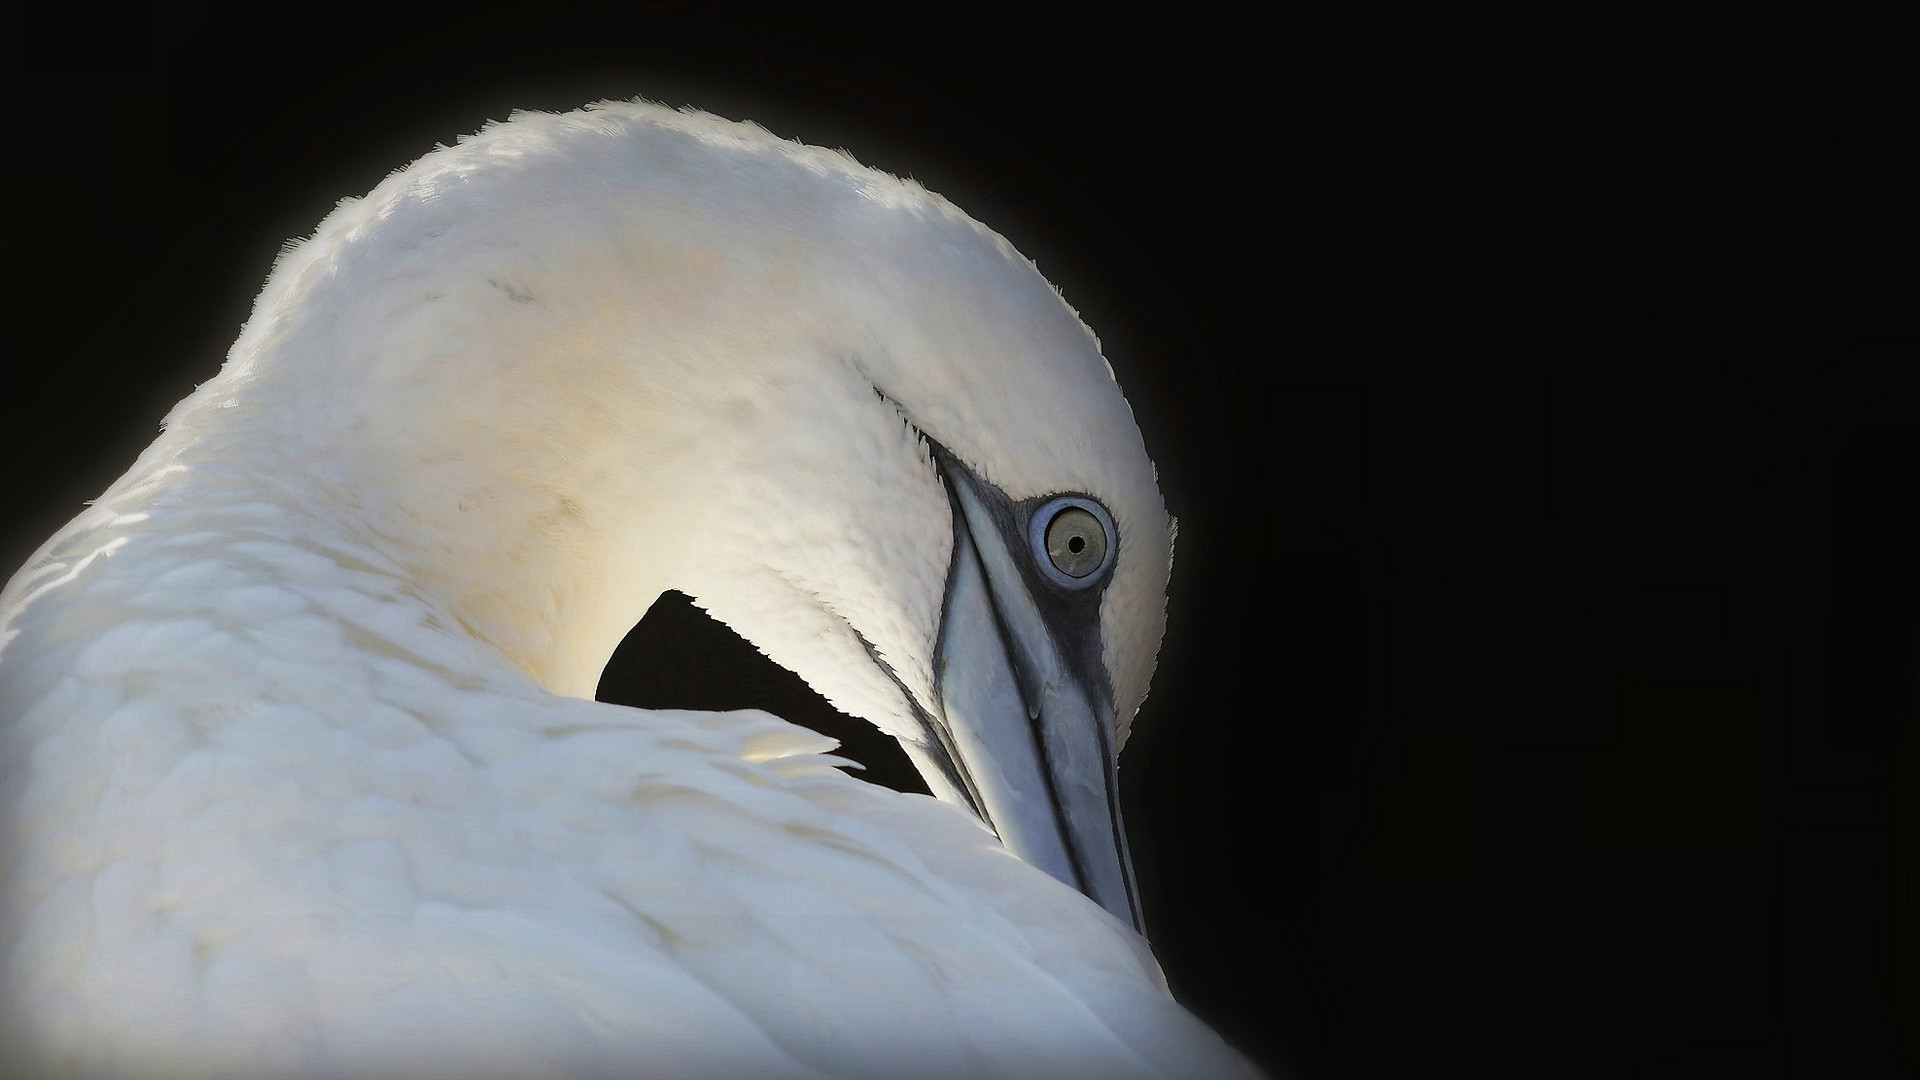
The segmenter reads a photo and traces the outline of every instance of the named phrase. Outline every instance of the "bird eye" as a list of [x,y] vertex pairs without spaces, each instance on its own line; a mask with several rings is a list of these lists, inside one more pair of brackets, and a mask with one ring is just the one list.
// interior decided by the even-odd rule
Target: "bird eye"
[[1111,518],[1099,504],[1083,497],[1063,496],[1046,503],[1033,517],[1032,538],[1040,568],[1056,583],[1072,587],[1083,587],[1093,583],[1110,562],[1114,534]]

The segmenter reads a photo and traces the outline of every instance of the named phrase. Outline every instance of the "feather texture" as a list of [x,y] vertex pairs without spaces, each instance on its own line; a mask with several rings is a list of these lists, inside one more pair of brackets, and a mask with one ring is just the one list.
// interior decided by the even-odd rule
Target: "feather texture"
[[[492,182],[490,167],[525,170],[553,200],[534,232],[605,226],[576,196],[638,152],[656,167],[773,168],[801,178],[777,204],[858,197],[894,217],[935,215],[971,245],[960,256],[1040,290],[1044,341],[1088,334],[1012,249],[915,188],[743,127],[632,104],[561,118],[526,118],[400,174],[285,256],[225,372],[175,411],[166,433],[119,482],[44,548],[0,596],[0,797],[4,799],[5,1061],[16,1070],[78,1076],[1223,1077],[1251,1070],[1170,997],[1144,941],[1085,897],[1011,856],[981,823],[951,807],[847,777],[828,740],[765,714],[634,710],[583,700],[578,683],[676,569],[748,626],[802,620],[764,646],[884,727],[927,680],[946,548],[845,530],[844,520],[897,521],[937,484],[913,431],[835,347],[802,367],[780,346],[747,347],[761,323],[696,319],[680,289],[767,290],[761,272],[717,264],[705,283],[647,267],[622,291],[580,286],[522,234],[467,244],[460,272],[429,271],[436,235],[526,189]],[[643,386],[604,368],[633,358],[592,335],[627,326],[628,312],[573,317],[650,291],[653,310],[707,335]],[[841,554],[812,566],[727,547],[738,537],[711,516],[658,516],[688,491],[766,526],[749,535],[768,550]],[[853,444],[785,472],[770,467],[796,425],[850,432]],[[1160,608],[1147,610],[1148,631],[1115,631],[1116,671],[1138,704]],[[832,683],[847,626],[905,673]],[[813,607],[854,564],[910,582],[874,600]],[[973,418],[938,419],[950,376],[892,388],[928,425],[962,433]],[[785,584],[729,590],[717,565],[686,553],[709,542]],[[689,448],[679,413],[722,417],[730,407],[754,413]],[[779,361],[729,374],[713,361],[714,336]],[[610,498],[587,481],[617,467],[653,477]],[[621,144],[551,185],[579,142]],[[675,471],[697,451],[744,478]],[[815,492],[820,467],[849,462],[865,470]],[[1157,497],[1116,502],[1134,520],[1160,512]],[[1164,587],[1164,555],[1127,588]],[[364,265],[378,267],[348,302],[334,297]],[[952,440],[993,461],[992,433]],[[561,388],[530,405],[511,395],[541,381]],[[860,339],[871,355],[900,349],[899,336]],[[951,530],[939,502],[928,502],[927,532]],[[1024,466],[1006,462],[998,479],[1017,491]],[[706,192],[672,176],[641,187]],[[577,577],[541,576],[559,562],[588,568]],[[653,129],[686,144],[647,151]]]

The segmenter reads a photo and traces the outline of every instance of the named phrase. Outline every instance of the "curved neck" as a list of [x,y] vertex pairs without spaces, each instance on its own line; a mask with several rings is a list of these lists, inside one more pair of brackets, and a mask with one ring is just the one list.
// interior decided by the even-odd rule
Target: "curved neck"
[[[998,237],[918,187],[865,171],[843,157],[705,119],[638,112],[521,120],[424,159],[336,212],[276,266],[222,373],[176,409],[163,442],[208,446],[264,476],[297,471],[340,520],[407,569],[419,590],[552,691],[589,697],[612,650],[663,589],[679,587],[713,603],[736,589],[733,626],[788,667],[864,682],[815,686],[844,710],[879,721],[902,708],[886,678],[839,674],[873,667],[863,648],[924,666],[945,566],[947,503],[904,417],[1019,497],[1050,484],[1107,489],[1115,461],[1148,478],[1138,434],[1088,332],[1033,268]],[[874,574],[872,551],[892,547],[899,558]],[[1039,402],[1075,402],[1072,424]],[[1133,501],[1158,509],[1148,481]],[[1083,462],[1054,476],[1050,462]],[[763,541],[781,531],[782,556]],[[897,671],[918,686],[927,672]]]

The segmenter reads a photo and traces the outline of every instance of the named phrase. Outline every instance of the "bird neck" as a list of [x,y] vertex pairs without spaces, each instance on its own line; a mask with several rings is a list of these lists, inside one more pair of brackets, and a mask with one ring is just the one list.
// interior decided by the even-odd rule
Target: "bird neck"
[[406,187],[343,208],[277,266],[223,372],[175,410],[163,440],[184,461],[221,462],[248,475],[253,486],[299,501],[301,515],[382,551],[426,601],[554,693],[591,697],[611,652],[662,591],[725,576],[699,573],[712,538],[733,528],[716,518],[767,504],[743,495],[779,464],[781,406],[822,385],[846,400],[873,402],[870,385],[830,386],[845,364],[818,343],[850,336],[820,321],[846,309],[809,293],[813,282],[841,276],[811,272],[831,245],[796,242],[790,233],[727,223],[680,229],[671,193],[643,201],[648,220],[555,190],[563,222],[497,221],[477,194],[459,188],[429,199]]
[[[663,589],[684,589],[847,712],[881,722],[905,715],[898,683],[877,673],[868,651],[887,657],[897,680],[924,688],[950,535],[948,505],[917,435],[925,432],[1016,497],[1053,489],[1104,490],[1109,461],[1144,460],[1137,434],[1085,328],[1006,243],[916,187],[863,174],[839,156],[698,125],[632,140],[607,137],[597,121],[498,130],[414,165],[328,217],[314,237],[283,254],[221,374],[175,410],[164,442],[216,452],[261,479],[296,474],[315,501],[303,510],[386,552],[417,592],[554,692],[591,696],[606,660]],[[1086,462],[1084,474],[1071,469],[1024,475],[1025,462]],[[1034,403],[1075,401],[1072,424]]]

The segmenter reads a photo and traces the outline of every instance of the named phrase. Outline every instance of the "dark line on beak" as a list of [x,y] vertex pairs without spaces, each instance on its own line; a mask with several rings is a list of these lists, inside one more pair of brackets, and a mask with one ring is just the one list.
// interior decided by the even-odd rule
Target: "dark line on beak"
[[1117,769],[1117,756],[1111,745],[1111,724],[1096,711],[1094,718],[1101,751],[1108,766],[1105,773],[1105,785],[1111,831],[1123,878],[1123,887],[1127,897],[1132,924],[1137,932],[1145,934],[1145,926],[1137,895],[1137,886],[1123,829]]
[[942,753],[941,768],[954,787],[962,793],[974,815],[990,828],[994,827],[977,785],[953,743],[951,734],[944,724],[924,708],[890,665],[879,654],[876,648],[844,616],[840,616],[873,661],[896,686],[922,726],[938,743]]
[[[1083,895],[1092,896],[1088,886],[1088,876],[1082,864],[1081,854],[1073,839],[1072,831],[1065,826],[1067,818],[1058,791],[1042,728],[1044,718],[1029,706],[1029,730],[1040,760],[1042,777],[1054,816],[1054,822],[1075,877],[1075,886]],[[998,610],[994,612],[998,620]]]

